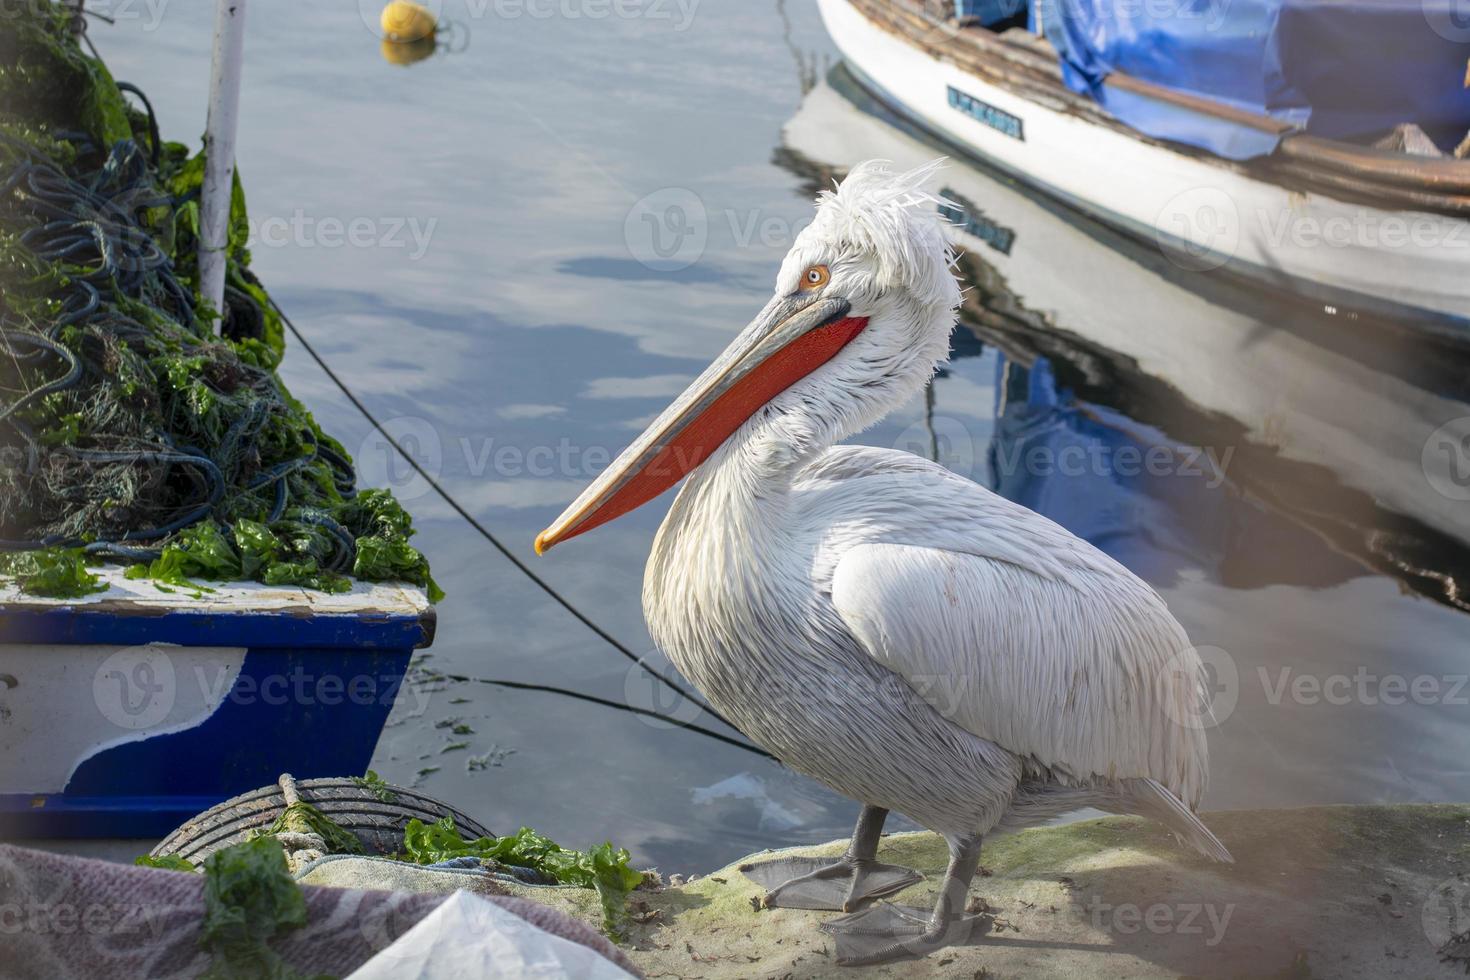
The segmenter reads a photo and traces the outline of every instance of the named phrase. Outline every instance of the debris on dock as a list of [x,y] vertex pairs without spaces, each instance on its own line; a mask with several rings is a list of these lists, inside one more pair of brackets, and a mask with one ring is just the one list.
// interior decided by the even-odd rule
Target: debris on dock
[[[630,958],[647,976],[858,978],[867,976],[1056,978],[1126,976],[1140,980],[1245,976],[1297,980],[1328,976],[1464,978],[1470,940],[1470,806],[1464,805],[1332,806],[1210,813],[1206,819],[1237,857],[1234,865],[1211,863],[1181,849],[1160,826],[1139,818],[1109,817],[986,839],[981,872],[970,892],[971,910],[991,919],[988,933],[920,960],[876,968],[837,967],[831,939],[816,927],[839,913],[760,908],[760,889],[736,869],[745,859],[676,887],[635,893],[630,908]],[[895,903],[929,907],[948,858],[945,842],[932,833],[901,833],[884,838],[878,860],[919,869],[927,880],[892,898]],[[588,922],[597,914],[586,895],[559,889],[549,900]],[[836,857],[848,846],[845,840],[793,852]],[[511,894],[534,894],[510,884]]]

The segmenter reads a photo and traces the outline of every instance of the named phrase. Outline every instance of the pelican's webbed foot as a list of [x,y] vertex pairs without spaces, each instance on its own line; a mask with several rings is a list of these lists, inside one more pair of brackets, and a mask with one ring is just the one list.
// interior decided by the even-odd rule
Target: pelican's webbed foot
[[785,857],[762,862],[742,865],[738,870],[767,890],[762,902],[765,907],[851,912],[866,901],[894,894],[922,880],[921,873],[905,867],[882,864],[872,859],[855,858],[849,855],[835,861],[829,858]]
[[852,912],[863,902],[896,893],[922,880],[924,876],[912,869],[879,863],[876,859],[877,848],[888,810],[866,804],[860,813],[848,852],[840,859],[789,856],[743,865],[738,870],[767,890],[762,905],[769,907]]
[[845,966],[875,965],[910,958],[919,958],[944,947],[966,944],[989,932],[993,921],[990,915],[954,915],[941,921],[929,910],[882,902],[873,906],[822,924],[820,928],[835,937],[836,963]]
[[926,955],[944,947],[966,943],[989,931],[994,918],[986,914],[975,916],[965,914],[967,892],[978,866],[981,844],[980,835],[952,837],[947,837],[951,859],[932,912],[885,903],[824,923],[821,928],[836,937],[836,960],[841,965],[871,965]]

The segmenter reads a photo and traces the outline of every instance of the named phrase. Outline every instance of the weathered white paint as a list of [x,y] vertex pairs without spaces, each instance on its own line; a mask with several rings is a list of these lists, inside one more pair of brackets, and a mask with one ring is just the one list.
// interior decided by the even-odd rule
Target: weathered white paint
[[326,614],[380,613],[386,616],[421,615],[431,606],[423,590],[414,586],[397,583],[373,583],[354,581],[351,592],[332,594],[291,586],[270,586],[252,582],[234,583],[201,582],[200,586],[214,590],[196,595],[185,588],[170,586],[167,594],[151,581],[126,579],[122,567],[107,566],[94,570],[108,587],[107,591],[78,598],[58,599],[25,595],[11,582],[0,583],[0,604],[11,608],[84,607],[122,600],[138,608],[211,613],[253,613],[290,608]]
[[210,717],[232,689],[247,653],[244,648],[176,646],[162,643],[127,647],[104,645],[30,645],[0,644],[0,794],[45,794],[63,792],[74,770],[89,757],[119,745],[193,728]]
[[[945,137],[1062,197],[1073,205],[1142,237],[1173,236],[1229,256],[1229,264],[1256,277],[1279,281],[1283,275],[1331,289],[1348,291],[1435,313],[1470,318],[1470,221],[1418,212],[1390,212],[1256,181],[1228,161],[1183,154],[1033,102],[950,64],[936,60],[871,22],[846,0],[819,0],[819,7],[832,38],[848,62],[912,114]],[[1015,139],[948,105],[949,85],[1023,120],[1025,140]],[[1350,240],[1330,245],[1323,238],[1344,235]]]

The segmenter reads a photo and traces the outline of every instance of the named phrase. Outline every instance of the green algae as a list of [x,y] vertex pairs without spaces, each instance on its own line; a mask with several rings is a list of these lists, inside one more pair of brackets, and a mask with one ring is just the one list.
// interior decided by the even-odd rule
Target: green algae
[[[412,521],[387,491],[354,491],[350,456],[288,392],[275,372],[285,353],[284,322],[249,267],[247,201],[237,170],[231,202],[227,273],[228,331],[217,337],[212,326],[222,317],[197,299],[198,199],[205,157],[176,142],[153,143],[150,120],[127,104],[104,64],[82,54],[68,28],[70,13],[48,0],[36,0],[12,12],[0,37],[0,327],[25,343],[25,352],[60,350],[82,367],[79,380],[35,398],[36,391],[57,384],[56,357],[0,358],[0,421],[0,471],[0,540],[58,544],[67,555],[83,544],[129,543],[108,556],[133,565],[129,577],[152,579],[160,589],[206,590],[194,581],[252,580],[340,593],[353,579],[417,583],[437,602],[443,597],[422,554],[410,544]],[[82,208],[103,207],[113,224],[130,219],[137,249],[156,248],[168,261],[158,269],[120,281],[102,258],[47,260],[25,244],[43,220],[23,177],[38,166],[105,197],[119,170],[138,165],[142,145],[152,149],[146,166],[110,205],[89,198]],[[78,558],[51,556],[27,560],[48,570],[15,577],[32,594],[72,596],[93,585]],[[156,462],[167,453],[211,461],[223,478],[225,490],[199,515],[202,463]],[[82,284],[101,300],[94,312],[78,320],[73,316]]]
[[101,583],[99,576],[89,571],[86,565],[84,553],[79,549],[50,548],[34,551],[14,553],[0,553],[0,579],[12,578],[22,593],[59,598],[76,598],[106,590],[107,586]]
[[582,851],[566,849],[534,830],[524,827],[510,835],[466,840],[458,833],[452,817],[447,817],[428,825],[416,819],[410,821],[405,832],[404,847],[406,860],[425,865],[466,857],[533,870],[551,878],[560,884],[594,889],[601,905],[603,929],[613,938],[622,938],[627,922],[627,898],[644,880],[643,874],[630,866],[630,853],[607,842]]
[[205,914],[199,943],[213,955],[210,966],[202,980],[298,980],[303,976],[294,970],[270,947],[271,939],[307,924],[307,908],[302,889],[290,874],[282,846],[275,839],[261,837],[214,852],[204,863],[205,887]]

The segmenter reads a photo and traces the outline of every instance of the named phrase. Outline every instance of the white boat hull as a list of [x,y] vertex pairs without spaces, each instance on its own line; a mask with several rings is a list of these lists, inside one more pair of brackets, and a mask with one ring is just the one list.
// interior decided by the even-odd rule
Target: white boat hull
[[[1470,439],[1470,406],[1459,399],[1434,392],[1230,308],[1214,304],[1177,281],[1108,246],[1035,199],[966,165],[948,167],[927,190],[972,202],[984,214],[954,230],[955,243],[993,268],[1017,301],[1045,317],[1055,330],[1096,344],[1135,364],[1140,372],[1163,381],[1203,412],[1236,420],[1249,441],[1272,449],[1288,460],[1327,468],[1343,483],[1457,541],[1470,542],[1465,509],[1470,492],[1456,454],[1445,450]],[[805,159],[843,171],[875,155],[907,169],[933,158],[932,146],[857,108],[821,81],[783,129],[783,145]]]
[[884,101],[950,142],[1130,234],[1155,244],[1170,261],[1201,276],[1228,269],[1308,296],[1339,312],[1357,311],[1425,316],[1452,333],[1470,328],[1470,220],[1431,213],[1381,210],[1255,179],[1241,167],[1218,157],[1178,151],[1032,100],[930,55],[873,22],[846,0],[818,0],[827,29],[849,65]]

